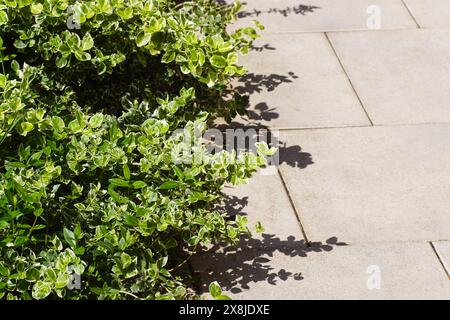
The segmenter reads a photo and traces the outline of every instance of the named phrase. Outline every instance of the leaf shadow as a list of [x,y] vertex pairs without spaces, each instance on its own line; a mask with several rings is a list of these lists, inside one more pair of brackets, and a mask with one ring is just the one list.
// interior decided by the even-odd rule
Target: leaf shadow
[[242,237],[238,248],[233,248],[218,244],[209,249],[196,254],[193,258],[191,262],[194,267],[196,277],[201,280],[201,284],[199,288],[200,293],[204,293],[208,291],[207,285],[213,281],[218,281],[223,289],[235,294],[250,289],[251,283],[265,282],[270,285],[275,286],[280,282],[289,280],[294,281],[300,281],[304,279],[303,274],[298,270],[286,270],[286,268],[280,266],[280,263],[274,261],[274,257],[278,257],[282,255],[293,258],[298,257],[306,259],[309,255],[324,252],[329,252],[340,246],[345,246],[348,244],[338,241],[337,237],[331,237],[323,242],[315,242],[307,243],[302,239],[297,239],[293,236],[288,236],[285,240],[272,234],[262,234],[262,238],[254,238],[247,236]]

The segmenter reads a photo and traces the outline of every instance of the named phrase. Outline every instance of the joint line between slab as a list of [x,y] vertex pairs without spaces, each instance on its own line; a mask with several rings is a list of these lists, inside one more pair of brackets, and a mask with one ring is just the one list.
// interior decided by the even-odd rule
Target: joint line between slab
[[433,242],[429,242],[436,256],[448,278],[450,281],[450,270],[447,269],[446,265],[443,260],[439,254],[438,250],[437,249],[434,245]]
[[292,198],[290,191],[284,178],[282,174],[281,170],[279,166],[277,166],[277,171],[282,183],[289,200],[290,203],[300,227],[303,237],[305,241],[309,247],[310,243],[300,216],[300,213],[295,204]]
[[414,15],[411,10],[406,3],[405,0],[401,0],[402,3],[406,9],[416,25],[417,25],[417,28],[421,29],[421,27],[417,21]]
[[369,121],[371,126],[374,126],[373,122],[369,115],[369,114],[364,105],[355,88],[353,83],[350,78],[342,62],[337,53],[337,52],[330,39],[327,32],[324,33],[324,34],[330,46],[344,73],[349,82],[352,89],[367,117]]

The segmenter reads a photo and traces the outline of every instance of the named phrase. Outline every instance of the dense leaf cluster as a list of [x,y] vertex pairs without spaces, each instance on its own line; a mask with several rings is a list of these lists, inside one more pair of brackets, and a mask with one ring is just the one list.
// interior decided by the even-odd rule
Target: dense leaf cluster
[[265,153],[270,153],[266,146],[260,147],[260,154],[226,152],[210,153],[199,135],[216,116],[231,118],[245,106],[246,98],[226,91],[230,78],[245,74],[245,69],[237,64],[238,53],[246,53],[256,36],[254,28],[243,28],[229,34],[225,29],[240,8],[239,4],[225,5],[212,0],[181,1],[167,0],[100,0],[84,1],[62,0],[1,0],[0,6],[0,297],[9,299],[52,298],[78,299],[85,298],[114,299],[128,298],[145,299],[181,299],[190,297],[185,278],[178,271],[189,253],[199,245],[222,240],[236,242],[241,234],[248,231],[244,217],[231,222],[213,208],[221,199],[221,189],[225,183],[242,183],[256,170],[265,165]]

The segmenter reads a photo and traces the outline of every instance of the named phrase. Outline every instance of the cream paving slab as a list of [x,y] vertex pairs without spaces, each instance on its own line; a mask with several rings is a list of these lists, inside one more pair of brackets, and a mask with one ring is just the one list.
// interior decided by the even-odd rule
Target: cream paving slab
[[[250,122],[274,128],[301,128],[347,126],[369,125],[370,123],[335,54],[324,34],[292,34],[290,35],[276,35],[266,36],[258,40],[254,45],[256,49],[251,51],[249,55],[241,58],[240,63],[248,68],[249,74],[241,79],[234,85],[239,92],[250,94]],[[247,123],[241,119],[236,121]]]
[[425,28],[450,28],[450,1],[446,0],[404,0],[407,6],[413,15],[420,27]]
[[[302,32],[334,31],[351,30],[366,30],[370,28],[392,29],[403,28],[417,28],[416,24],[401,0],[311,0],[307,1],[291,0],[246,0],[246,5],[235,27],[241,27],[251,25],[253,20],[259,20],[266,28],[265,33]],[[379,16],[379,24],[373,21]]]
[[437,241],[433,242],[433,245],[439,257],[445,271],[450,281],[450,240],[446,241]]
[[374,124],[409,124],[443,122],[450,122],[450,109],[447,102],[450,98],[450,30],[418,30],[409,30],[329,33],[329,37],[358,95]]
[[203,280],[205,289],[211,281],[217,280],[226,291],[235,299],[388,299],[450,299],[450,282],[446,277],[429,243],[403,243],[335,246],[331,245],[324,251],[324,245],[313,244],[312,250],[275,249],[264,251],[242,249],[235,252],[228,252],[227,255],[215,254],[212,261],[196,257],[194,268]]
[[304,154],[310,154],[310,164],[301,169],[282,164],[280,168],[283,176],[290,190],[294,202],[298,208],[307,235],[311,240],[327,238],[331,235],[350,243],[400,241],[430,241],[450,238],[450,147],[450,124],[425,125],[307,130],[282,131],[280,139],[290,146],[298,145]]
[[[237,280],[233,277],[245,269],[247,277],[264,279],[272,273],[264,265],[267,259],[261,256],[261,251],[265,254],[279,250],[286,252],[303,251],[307,249],[300,225],[297,219],[279,175],[276,171],[261,171],[253,176],[248,184],[235,187],[226,186],[223,190],[228,199],[223,209],[231,216],[239,214],[247,217],[251,236],[243,236],[241,242],[241,248],[245,248],[245,254],[229,258],[230,250],[234,251],[235,247],[216,245],[203,248],[204,252],[196,254],[191,260],[191,264],[198,275],[203,278],[202,268],[230,265],[231,270],[221,282],[231,288]],[[261,222],[265,230],[260,234],[255,232],[255,226],[256,222]],[[248,265],[249,260],[252,264]]]
[[[239,214],[246,216],[248,218],[250,230],[254,232],[256,223],[260,221],[265,230],[265,233],[273,235],[281,239],[285,239],[290,236],[298,239],[303,238],[301,229],[280,177],[276,171],[260,172],[254,175],[247,184],[234,187],[228,186],[223,189],[228,198],[225,208],[228,214],[234,215]],[[255,234],[256,238],[260,235]]]

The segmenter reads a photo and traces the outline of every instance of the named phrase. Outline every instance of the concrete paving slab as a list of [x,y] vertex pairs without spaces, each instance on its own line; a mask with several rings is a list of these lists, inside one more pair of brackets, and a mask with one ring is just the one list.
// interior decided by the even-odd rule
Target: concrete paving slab
[[406,5],[421,28],[450,28],[450,2],[447,0],[404,0]]
[[356,91],[374,124],[406,124],[450,122],[450,109],[445,101],[450,101],[450,30],[396,30],[397,31],[350,32],[330,33],[329,37]]
[[343,30],[366,30],[370,28],[392,29],[401,28],[417,28],[416,24],[401,0],[311,0],[307,1],[291,0],[245,0],[247,4],[238,21],[236,27],[248,26],[254,20],[260,21],[266,28],[265,33],[334,31]]
[[[251,105],[249,118],[250,122],[274,128],[301,128],[347,126],[369,125],[370,123],[326,37],[322,34],[293,34],[291,35],[280,35],[266,36],[256,42],[254,50],[240,60],[240,63],[248,68],[249,74],[235,83],[237,90],[242,93],[250,94]],[[235,120],[244,124],[245,121]]]
[[282,164],[280,168],[291,193],[294,202],[298,208],[308,237],[313,240],[326,238],[333,234],[343,241],[351,243],[401,241],[425,241],[450,239],[450,196],[450,150],[449,146],[450,125],[415,125],[405,126],[354,128],[283,131],[280,139],[286,142],[288,146],[298,146],[304,154],[310,154],[310,162],[301,168]]
[[404,299],[450,299],[450,285],[429,243],[407,243],[360,245],[341,245],[325,243],[313,244],[312,249],[308,250],[298,245],[296,250],[287,248],[279,249],[272,247],[265,250],[257,250],[252,247],[224,254],[218,252],[209,256],[195,256],[194,265],[205,284],[204,291],[210,281],[217,280],[226,291],[235,299]]
[[[266,175],[259,173],[255,175],[250,179],[249,184],[232,187],[228,186],[223,190],[227,197],[226,204],[224,208],[228,214],[234,215],[239,214],[247,216],[250,229],[253,233],[255,230],[254,226],[259,220],[267,233],[283,239],[290,237],[302,238],[302,232],[294,211],[277,172],[275,170],[274,174]],[[254,237],[261,238],[257,233]]]

